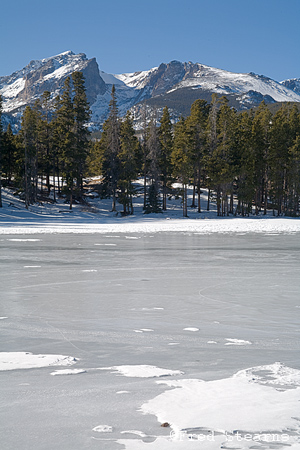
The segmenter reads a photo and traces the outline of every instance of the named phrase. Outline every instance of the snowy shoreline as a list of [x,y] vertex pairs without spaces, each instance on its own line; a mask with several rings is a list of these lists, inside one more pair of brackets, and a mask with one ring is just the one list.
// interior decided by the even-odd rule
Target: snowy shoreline
[[37,220],[31,222],[20,219],[15,221],[0,221],[0,235],[15,234],[48,234],[57,233],[62,234],[125,233],[136,233],[179,232],[200,234],[223,233],[237,233],[241,234],[248,233],[277,234],[285,233],[292,234],[300,232],[300,219],[274,218],[229,218],[207,219],[153,219],[148,218],[119,219],[103,222],[99,222],[94,219],[89,221],[84,219],[72,222],[68,220],[60,221],[56,222],[50,219],[41,221]]
[[[275,234],[285,233],[292,234],[300,232],[300,218],[274,217],[271,210],[267,215],[244,217],[238,216],[218,217],[215,203],[211,202],[210,211],[206,211],[208,195],[206,191],[202,193],[202,212],[198,213],[196,208],[189,208],[188,212],[189,218],[182,217],[181,199],[168,199],[167,210],[160,214],[144,214],[143,209],[142,197],[134,197],[134,215],[122,217],[120,204],[117,213],[111,211],[111,200],[95,198],[89,201],[89,207],[77,204],[73,206],[73,210],[69,211],[69,206],[61,199],[56,204],[39,204],[31,205],[26,209],[23,201],[14,196],[10,190],[3,188],[3,206],[0,210],[0,235],[15,234],[48,234],[57,233],[61,234],[124,233],[158,233],[156,232],[205,234],[220,233],[252,233]],[[188,201],[192,202],[192,190],[190,192]]]

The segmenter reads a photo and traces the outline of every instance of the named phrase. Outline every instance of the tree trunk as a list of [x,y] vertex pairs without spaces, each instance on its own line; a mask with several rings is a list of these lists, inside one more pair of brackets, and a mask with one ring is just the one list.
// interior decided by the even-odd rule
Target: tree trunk
[[211,210],[210,209],[210,197],[211,191],[209,187],[208,192],[207,207],[207,211]]
[[183,217],[187,217],[187,184],[183,184]]
[[72,182],[70,190],[70,210],[72,210],[73,202],[73,179]]

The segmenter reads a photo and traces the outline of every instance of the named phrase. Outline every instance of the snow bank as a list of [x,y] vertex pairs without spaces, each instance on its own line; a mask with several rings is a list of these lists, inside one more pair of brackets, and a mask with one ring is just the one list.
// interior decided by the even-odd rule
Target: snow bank
[[27,352],[0,352],[0,371],[14,370],[19,369],[23,369],[40,368],[49,366],[66,365],[74,365],[77,361],[74,357],[61,355],[46,354],[41,354],[35,355],[31,353]]

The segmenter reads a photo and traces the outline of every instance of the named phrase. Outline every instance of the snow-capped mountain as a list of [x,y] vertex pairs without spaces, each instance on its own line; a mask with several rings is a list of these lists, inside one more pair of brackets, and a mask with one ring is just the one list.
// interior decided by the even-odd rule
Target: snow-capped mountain
[[0,77],[0,93],[3,98],[4,112],[17,120],[27,104],[32,104],[46,90],[50,91],[53,99],[60,94],[66,77],[75,71],[82,71],[85,78],[88,99],[92,110],[92,121],[94,128],[98,128],[107,117],[111,88],[115,84],[117,98],[120,114],[125,114],[128,109],[132,109],[137,121],[145,104],[148,110],[159,110],[167,105],[175,118],[182,114],[188,114],[193,101],[200,98],[210,101],[212,93],[227,96],[231,105],[238,109],[247,109],[258,104],[264,99],[266,103],[279,102],[300,102],[300,79],[287,80],[280,83],[264,76],[252,73],[244,74],[231,72],[211,67],[198,63],[173,61],[145,71],[121,74],[110,74],[100,71],[95,58],[89,59],[82,53],[77,55],[69,51],[53,57],[31,62],[23,69],[5,77]]
[[84,75],[88,100],[92,105],[99,94],[102,95],[106,92],[106,86],[99,73],[98,65],[95,58],[91,59],[87,59],[86,55],[82,53],[76,55],[72,52],[68,51],[53,57],[31,61],[26,67],[19,71],[15,72],[9,76],[0,77],[0,93],[3,99],[3,107],[4,113],[9,113],[17,122],[20,117],[26,105],[34,103],[42,94],[46,90],[51,92],[51,98],[53,99],[62,92],[63,85],[66,77],[71,75],[75,71],[82,71]]
[[292,79],[289,79],[282,82],[281,83],[281,84],[289,89],[293,90],[296,94],[300,95],[300,78],[296,78]]

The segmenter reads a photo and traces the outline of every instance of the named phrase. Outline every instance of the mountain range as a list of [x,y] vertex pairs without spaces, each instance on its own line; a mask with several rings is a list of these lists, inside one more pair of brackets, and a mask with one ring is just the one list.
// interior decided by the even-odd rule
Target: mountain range
[[141,118],[142,112],[146,107],[149,117],[153,111],[159,114],[164,106],[168,106],[174,119],[180,116],[189,114],[191,105],[196,99],[203,99],[209,102],[213,93],[227,96],[229,104],[239,110],[247,109],[257,106],[263,99],[266,103],[285,102],[300,102],[300,78],[290,79],[279,82],[265,76],[252,73],[235,73],[211,67],[198,63],[173,61],[148,70],[122,74],[110,74],[100,71],[95,58],[88,59],[84,53],[74,54],[71,50],[58,55],[40,60],[31,61],[26,67],[8,76],[0,77],[0,91],[3,101],[3,117],[4,123],[10,122],[15,128],[19,127],[21,116],[26,106],[32,104],[45,90],[50,91],[53,100],[62,92],[64,81],[73,71],[82,71],[85,78],[86,90],[92,113],[91,124],[91,129],[99,129],[107,117],[109,109],[109,104],[112,85],[116,87],[116,94],[120,115],[124,115],[129,108],[134,115],[137,127]]

